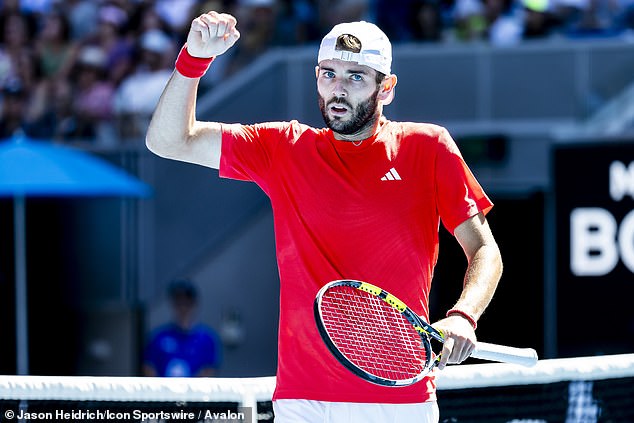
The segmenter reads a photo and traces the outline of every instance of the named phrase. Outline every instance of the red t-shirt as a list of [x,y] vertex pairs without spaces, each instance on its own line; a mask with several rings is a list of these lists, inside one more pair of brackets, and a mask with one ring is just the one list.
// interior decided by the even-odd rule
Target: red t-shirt
[[313,128],[294,121],[246,125],[233,124],[223,125],[220,176],[256,182],[270,198],[273,210],[277,258],[280,276],[280,304],[277,382],[274,399],[305,399],[346,402],[411,403],[435,399],[433,376],[409,387],[382,387],[360,379],[336,361],[320,338],[313,318],[313,301],[320,287],[334,279],[356,279],[376,284],[401,299],[419,314],[428,319],[428,297],[434,268],[438,254],[438,231],[440,220],[451,233],[462,222],[481,211],[488,212],[492,204],[464,162],[453,140],[444,128],[429,124],[391,122],[382,118],[376,135],[357,146],[351,142],[335,140],[331,130]]

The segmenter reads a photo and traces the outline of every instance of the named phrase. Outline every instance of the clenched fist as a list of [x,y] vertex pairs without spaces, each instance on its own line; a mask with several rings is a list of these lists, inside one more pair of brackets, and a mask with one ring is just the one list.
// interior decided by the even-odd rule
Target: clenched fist
[[211,11],[200,16],[193,20],[187,38],[187,51],[192,56],[202,58],[208,58],[222,54],[228,50],[239,39],[240,34],[236,27],[237,21],[232,15]]

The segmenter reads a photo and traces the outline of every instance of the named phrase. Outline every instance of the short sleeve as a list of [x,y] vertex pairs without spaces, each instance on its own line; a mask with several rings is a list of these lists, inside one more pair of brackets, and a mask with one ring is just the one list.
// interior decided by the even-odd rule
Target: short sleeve
[[489,212],[493,204],[465,162],[457,146],[445,128],[440,133],[435,166],[436,184],[436,191],[438,211],[443,224],[452,234],[457,226],[469,218],[481,212],[485,214]]
[[257,182],[266,192],[267,182],[276,148],[280,141],[285,138],[284,134],[288,132],[288,123],[275,122],[251,125],[229,124],[222,124],[222,142],[219,175],[225,178]]

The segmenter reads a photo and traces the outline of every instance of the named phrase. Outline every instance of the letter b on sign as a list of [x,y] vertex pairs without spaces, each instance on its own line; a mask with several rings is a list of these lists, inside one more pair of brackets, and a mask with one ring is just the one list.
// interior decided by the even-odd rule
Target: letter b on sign
[[618,227],[616,220],[610,212],[601,208],[577,208],[572,210],[570,217],[571,251],[570,264],[572,273],[577,276],[600,276],[609,274],[616,266],[620,257],[627,268],[634,273],[634,210],[628,213]]

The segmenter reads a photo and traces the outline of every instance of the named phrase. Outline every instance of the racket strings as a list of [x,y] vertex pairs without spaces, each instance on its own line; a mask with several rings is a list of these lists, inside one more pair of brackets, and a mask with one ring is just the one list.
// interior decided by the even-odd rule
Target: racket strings
[[403,380],[415,377],[425,372],[428,362],[426,349],[421,337],[404,315],[376,296],[351,287],[339,286],[327,291],[322,298],[321,307],[322,319],[326,330],[332,341],[342,354],[352,363],[371,375],[390,380]]

